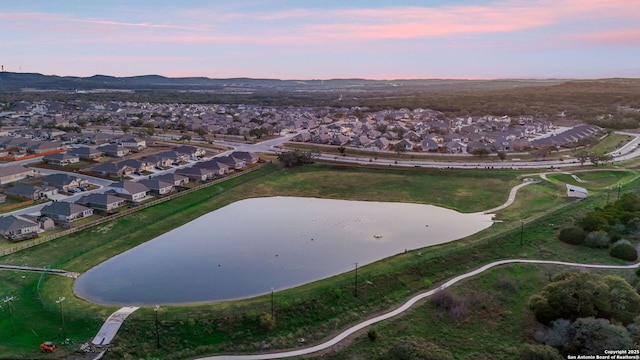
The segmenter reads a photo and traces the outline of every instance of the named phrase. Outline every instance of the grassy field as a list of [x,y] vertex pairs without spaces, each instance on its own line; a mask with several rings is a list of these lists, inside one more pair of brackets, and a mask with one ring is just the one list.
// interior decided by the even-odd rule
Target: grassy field
[[[357,299],[353,291],[353,274],[349,273],[278,293],[274,297],[275,324],[272,329],[259,319],[270,311],[271,298],[266,296],[239,302],[227,302],[196,306],[164,307],[160,309],[162,347],[157,350],[152,308],[141,309],[128,320],[114,343],[111,358],[189,358],[197,355],[223,351],[240,352],[299,346],[302,337],[306,343],[320,341],[329,334],[370,314],[386,309],[416,293],[454,276],[495,259],[522,257],[601,262],[615,262],[604,252],[591,249],[573,248],[554,240],[561,226],[605,201],[602,195],[578,202],[565,198],[562,184],[542,182],[523,188],[513,206],[497,214],[498,223],[485,231],[463,240],[395,256],[360,269],[361,285]],[[310,196],[328,198],[429,203],[467,212],[479,211],[497,206],[506,200],[509,188],[517,184],[522,173],[511,171],[472,171],[416,169],[404,170],[359,168],[316,164],[292,170],[283,170],[270,166],[229,181],[144,210],[122,219],[2,258],[3,263],[37,266],[48,266],[82,272],[113,256],[210,211],[243,198],[263,196]],[[6,305],[2,306],[0,357],[38,357],[37,346],[43,340],[62,341],[60,309],[55,301],[61,296],[65,296],[65,334],[72,342],[62,346],[57,356],[63,356],[94,336],[102,321],[114,308],[91,304],[73,296],[71,280],[59,277],[41,277],[30,274],[4,271],[0,273],[2,296],[15,294],[19,299],[12,302],[13,332]],[[480,352],[483,344],[471,342],[464,353]],[[512,317],[516,317],[525,310],[514,305]],[[439,343],[448,350],[458,339]],[[623,191],[635,188],[638,184],[628,184]],[[521,219],[525,220],[524,232],[520,232]],[[607,178],[606,172],[591,179]],[[481,337],[482,332],[476,328],[476,336]]]

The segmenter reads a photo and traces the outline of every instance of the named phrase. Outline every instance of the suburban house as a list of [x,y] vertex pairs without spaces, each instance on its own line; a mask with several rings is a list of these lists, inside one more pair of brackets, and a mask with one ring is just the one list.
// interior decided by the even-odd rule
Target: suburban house
[[7,195],[25,199],[34,200],[38,200],[42,198],[46,198],[50,196],[54,195],[58,193],[57,189],[51,186],[37,186],[21,183],[15,185],[6,189],[4,192]]
[[63,150],[67,147],[61,143],[63,142],[57,141],[39,141],[33,143],[27,147],[26,151],[30,153],[37,154],[47,153],[55,151],[59,151]]
[[122,161],[121,161],[117,164],[121,165],[125,165],[131,167],[136,172],[140,172],[149,170],[153,169],[156,165],[157,164],[149,162],[144,159],[140,160],[136,159],[127,159]]
[[141,151],[147,147],[146,142],[145,140],[140,139],[130,136],[122,136],[124,137],[120,138],[118,142],[120,146],[137,151]]
[[79,157],[79,159],[88,160],[95,160],[103,156],[103,152],[89,147],[80,147],[76,148],[68,149],[67,154],[74,155]]
[[77,163],[80,161],[79,156],[65,153],[55,153],[53,154],[48,154],[43,157],[43,162],[53,165],[64,166],[75,163]]
[[67,192],[72,189],[80,187],[85,187],[89,186],[89,181],[85,179],[75,176],[67,174],[57,173],[45,176],[42,180],[44,185],[49,185],[55,187],[60,190]]
[[51,204],[46,206],[40,211],[43,216],[46,216],[58,223],[67,223],[86,217],[93,216],[93,209],[77,204],[68,202],[56,201]]
[[220,162],[218,162],[214,157],[214,159],[194,164],[193,168],[194,167],[213,170],[215,173],[215,175],[221,176],[228,172],[229,170],[229,166]]
[[142,160],[150,164],[153,164],[154,167],[158,166],[161,167],[169,167],[173,164],[174,160],[175,159],[156,155],[151,155],[143,158]]
[[119,163],[115,163],[105,162],[106,163],[101,163],[91,168],[91,171],[103,175],[113,177],[120,177],[134,173],[135,169],[125,165]]
[[120,146],[113,144],[106,144],[108,145],[103,145],[98,147],[97,150],[103,153],[108,156],[113,157],[123,157],[130,153],[130,149]]
[[203,149],[188,145],[182,145],[173,149],[175,152],[186,155],[189,157],[194,158],[201,157],[206,155],[206,151]]
[[148,188],[152,193],[160,195],[165,195],[173,191],[174,185],[171,183],[156,179],[152,178],[153,179],[143,179],[138,182],[142,184]]
[[175,186],[182,186],[186,185],[189,181],[189,178],[185,176],[173,173],[166,173],[168,174],[164,174],[153,177],[155,179],[170,183],[171,183]]
[[90,194],[84,196],[74,202],[77,204],[92,208],[97,211],[110,212],[122,206],[127,201],[124,198],[112,195],[106,194]]
[[196,167],[195,166],[191,167],[183,168],[176,170],[175,174],[182,175],[187,177],[193,181],[205,181],[209,179],[214,178],[216,174],[216,171],[211,169]]
[[146,198],[150,189],[141,183],[125,180],[112,184],[111,186],[114,192],[128,200],[132,202],[137,202]]
[[232,157],[243,160],[248,164],[255,164],[259,162],[260,158],[258,154],[250,152],[242,151],[235,151],[229,155],[232,156]]
[[214,160],[229,166],[230,169],[234,169],[238,170],[243,169],[246,165],[246,161],[232,156],[219,156],[212,159]]
[[5,184],[16,181],[21,180],[34,175],[33,170],[21,165],[11,165],[13,166],[0,167],[0,184]]
[[0,217],[0,234],[10,241],[19,241],[31,238],[36,237],[39,228],[39,224],[25,218],[13,215]]

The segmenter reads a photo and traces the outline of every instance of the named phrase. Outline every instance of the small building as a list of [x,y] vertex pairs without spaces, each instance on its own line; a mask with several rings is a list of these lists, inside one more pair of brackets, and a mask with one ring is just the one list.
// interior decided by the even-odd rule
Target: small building
[[567,195],[568,197],[579,198],[585,198],[589,195],[587,189],[580,187],[568,184],[566,184],[567,191]]

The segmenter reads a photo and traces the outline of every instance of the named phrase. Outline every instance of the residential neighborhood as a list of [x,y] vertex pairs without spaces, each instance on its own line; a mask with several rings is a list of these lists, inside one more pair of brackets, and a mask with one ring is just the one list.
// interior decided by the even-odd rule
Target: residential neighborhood
[[[556,117],[524,115],[515,117],[497,114],[488,114],[481,116],[448,116],[442,112],[424,108],[374,111],[360,107],[343,108],[323,107],[283,107],[252,105],[206,104],[160,104],[129,102],[101,102],[76,100],[64,102],[44,101],[31,103],[23,101],[3,106],[7,110],[0,112],[0,120],[3,125],[0,136],[0,150],[4,149],[4,156],[25,156],[31,154],[48,154],[47,161],[62,164],[77,161],[73,156],[86,159],[101,156],[123,157],[132,152],[139,152],[157,139],[181,139],[188,132],[198,134],[187,138],[200,141],[211,141],[220,136],[233,136],[247,140],[258,139],[266,135],[296,134],[291,141],[338,146],[346,146],[377,151],[409,151],[456,154],[469,154],[481,147],[490,151],[518,152],[551,146],[562,147],[572,146],[584,138],[600,134],[603,130],[596,125],[560,126],[556,124],[566,116],[560,112]],[[83,143],[86,147],[70,146]],[[66,151],[67,156],[55,154]]]
[[[70,227],[72,223],[95,215],[103,216],[161,197],[219,178],[261,161],[257,154],[240,150],[220,156],[196,144],[211,142],[219,136],[233,136],[237,139],[251,141],[266,135],[291,134],[290,141],[330,146],[359,148],[376,151],[415,152],[465,155],[474,153],[480,149],[490,152],[517,152],[549,147],[572,147],[587,138],[602,135],[602,129],[596,126],[581,124],[571,127],[558,127],[549,119],[530,116],[515,117],[487,115],[449,118],[444,113],[428,109],[369,111],[365,108],[293,107],[274,107],[251,105],[154,104],[130,102],[41,101],[36,103],[20,102],[4,106],[5,111],[0,112],[0,154],[7,162],[41,156],[42,165],[62,169],[81,163],[83,175],[112,179],[111,185],[97,193],[98,186],[73,171],[45,175],[32,168],[21,165],[0,166],[0,201],[48,203],[37,216],[4,216],[0,222],[0,229],[6,238],[15,241],[30,238],[55,226]],[[89,192],[72,202],[64,201],[67,196]],[[193,140],[194,145],[175,142],[169,145],[169,140]],[[198,135],[184,137],[189,132]]]

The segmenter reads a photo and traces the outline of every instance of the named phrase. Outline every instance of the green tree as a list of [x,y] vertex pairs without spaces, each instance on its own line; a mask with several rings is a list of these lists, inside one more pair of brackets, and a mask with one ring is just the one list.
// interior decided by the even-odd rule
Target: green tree
[[497,154],[498,158],[502,161],[504,161],[506,159],[507,155],[507,153],[503,151],[498,151]]
[[391,360],[453,360],[453,357],[450,352],[422,339],[414,337],[407,337],[396,340],[387,351],[385,358]]
[[629,241],[625,240],[619,240],[611,246],[610,255],[616,258],[628,261],[634,261],[638,258],[638,254],[636,249]]
[[559,240],[566,243],[574,245],[579,245],[583,243],[585,239],[585,233],[581,228],[577,227],[568,227],[570,228],[565,228],[560,231],[559,236]]
[[577,152],[575,156],[580,162],[581,166],[584,166],[584,164],[589,157],[589,153],[587,151],[583,150],[582,150],[578,152]]
[[398,154],[406,152],[406,148],[404,144],[400,142],[397,143],[393,145],[393,150]]
[[581,355],[592,355],[603,354],[604,350],[611,349],[630,349],[635,348],[632,337],[626,328],[622,326],[612,324],[608,319],[589,317],[576,319],[573,323],[566,320],[558,320],[552,324],[552,328],[545,336],[544,341],[549,345],[556,347],[564,354]]
[[593,273],[565,273],[558,276],[540,292],[531,297],[529,304],[539,322],[548,324],[558,319],[566,319],[572,321],[582,317],[599,317],[617,321],[626,324],[631,323],[640,312],[640,296],[634,291],[633,287],[620,277],[612,275],[606,276]]
[[475,156],[482,157],[487,156],[490,154],[490,150],[486,148],[482,147],[477,147],[479,148],[475,148],[470,152]]
[[122,124],[120,127],[121,131],[126,134],[131,128],[131,126],[127,124]]

